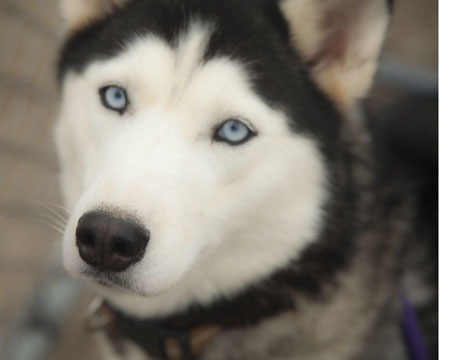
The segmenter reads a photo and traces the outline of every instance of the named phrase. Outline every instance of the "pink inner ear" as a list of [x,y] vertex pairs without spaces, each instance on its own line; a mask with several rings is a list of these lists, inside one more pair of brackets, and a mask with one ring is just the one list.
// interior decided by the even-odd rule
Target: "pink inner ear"
[[364,97],[370,87],[377,65],[379,54],[388,24],[390,15],[386,4],[387,0],[284,0],[282,9],[292,31],[292,44],[304,61],[317,85],[335,101],[339,107],[346,109],[351,107],[356,99]]
[[349,1],[345,0],[341,0],[341,4],[332,6],[324,5],[324,14],[320,23],[320,30],[325,34],[322,47],[316,56],[315,54],[316,62],[332,60],[339,61],[345,58],[347,50],[352,40],[350,37],[353,32],[355,27],[359,27],[360,22],[368,0]]
[[345,58],[345,55],[348,43],[348,33],[344,30],[337,30],[325,38],[322,48],[311,58],[307,61],[307,66],[314,67],[322,62],[335,61]]
[[336,28],[326,39],[322,50],[323,56],[328,58],[332,58],[336,60],[344,58],[347,49],[348,43],[348,35],[347,31],[343,28]]

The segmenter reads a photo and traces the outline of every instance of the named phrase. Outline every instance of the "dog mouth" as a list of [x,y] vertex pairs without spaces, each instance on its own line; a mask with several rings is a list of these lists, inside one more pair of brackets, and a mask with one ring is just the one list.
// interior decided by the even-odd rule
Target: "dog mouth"
[[131,294],[135,293],[141,295],[132,285],[130,281],[128,281],[118,274],[114,273],[110,273],[100,272],[92,270],[84,270],[80,272],[83,277],[90,281],[107,289],[122,293],[126,293]]

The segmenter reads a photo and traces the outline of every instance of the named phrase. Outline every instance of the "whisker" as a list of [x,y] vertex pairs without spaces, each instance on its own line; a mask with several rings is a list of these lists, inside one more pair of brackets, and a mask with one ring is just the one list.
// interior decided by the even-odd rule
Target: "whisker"
[[63,214],[59,212],[55,209],[45,203],[36,202],[38,203],[36,204],[47,210],[52,214],[54,215],[61,221],[65,224],[68,222],[68,216],[67,214]]
[[32,218],[44,221],[46,221],[46,223],[51,224],[58,227],[62,229],[65,229],[68,221],[63,216],[58,214],[57,215],[55,211],[52,211],[48,208],[42,206],[41,208],[35,210]]
[[44,224],[50,227],[54,230],[58,232],[59,234],[63,235],[65,229],[61,228],[57,225],[53,224],[49,222],[44,219],[35,219],[33,220],[39,223]]
[[64,230],[50,224],[48,224],[51,228],[57,232],[62,235],[64,235]]
[[48,202],[44,201],[40,201],[36,203],[43,204],[53,207],[54,207],[58,209],[63,211],[65,213],[63,214],[67,216],[69,215],[69,211],[63,206],[57,203]]
[[63,229],[67,226],[67,223],[60,219],[55,217],[54,214],[44,213],[39,213],[37,217],[37,218],[50,223]]

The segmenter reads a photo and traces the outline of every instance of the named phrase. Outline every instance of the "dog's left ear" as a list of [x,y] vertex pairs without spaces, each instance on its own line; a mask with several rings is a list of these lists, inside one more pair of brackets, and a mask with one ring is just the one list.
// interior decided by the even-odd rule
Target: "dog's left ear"
[[65,35],[67,36],[73,32],[89,25],[93,22],[102,18],[112,13],[114,10],[128,2],[130,0],[60,0],[60,15]]
[[314,79],[322,90],[328,94],[341,110],[346,110],[352,106],[356,100],[365,96],[371,84],[377,65],[379,56],[388,25],[390,21],[391,1],[387,0],[280,0],[281,10],[289,26],[291,43],[297,52],[307,64]]

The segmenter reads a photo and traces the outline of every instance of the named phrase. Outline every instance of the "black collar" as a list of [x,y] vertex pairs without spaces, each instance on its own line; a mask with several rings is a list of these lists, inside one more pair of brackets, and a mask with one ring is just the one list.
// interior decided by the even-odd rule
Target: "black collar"
[[95,298],[89,309],[86,324],[88,331],[92,332],[104,330],[116,351],[123,353],[122,341],[127,339],[133,342],[143,349],[151,358],[174,360],[195,360],[199,355],[212,340],[224,330],[220,326],[204,324],[194,327],[187,327],[187,324],[178,321],[168,324],[164,321],[150,320],[141,320],[129,317],[116,310],[107,303]]

